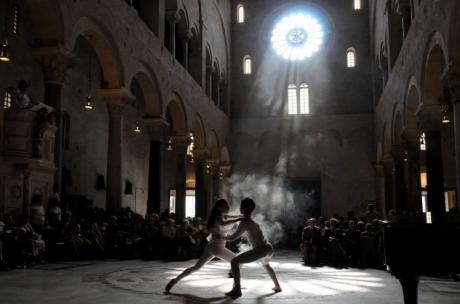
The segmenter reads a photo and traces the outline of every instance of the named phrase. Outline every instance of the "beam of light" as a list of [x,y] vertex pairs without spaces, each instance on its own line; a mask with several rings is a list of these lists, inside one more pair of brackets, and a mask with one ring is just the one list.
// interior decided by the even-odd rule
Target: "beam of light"
[[335,283],[328,280],[327,279],[323,280],[318,280],[314,279],[316,280],[310,280],[309,282],[314,284],[339,291],[346,292],[369,292],[370,290],[366,288],[364,288],[356,285],[355,286],[353,281],[349,281],[348,283]]
[[323,43],[324,37],[324,32],[322,26],[317,19],[306,13],[294,13],[287,16],[277,23],[272,33],[271,39],[273,48],[278,55],[287,60],[294,61],[300,61],[310,57],[318,51]]
[[[353,285],[367,287],[383,287],[384,285],[380,283],[370,282],[362,281],[353,279]],[[327,281],[333,282],[337,283],[350,284],[350,281],[345,279],[342,279],[328,278]]]
[[321,286],[316,284],[314,284],[310,281],[306,281],[290,280],[288,283],[289,286],[295,289],[298,293],[302,293],[303,294],[305,293],[320,296],[326,296],[335,295],[339,293],[338,291],[330,288]]

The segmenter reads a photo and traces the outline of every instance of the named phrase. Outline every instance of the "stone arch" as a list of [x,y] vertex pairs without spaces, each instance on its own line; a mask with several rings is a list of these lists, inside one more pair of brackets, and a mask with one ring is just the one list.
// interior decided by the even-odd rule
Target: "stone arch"
[[200,116],[197,112],[194,119],[192,123],[191,129],[194,136],[195,143],[195,147],[200,150],[205,149],[206,147],[206,132],[205,130],[203,121],[201,116]]
[[202,35],[197,27],[193,27],[190,31],[191,33],[191,37],[189,51],[189,71],[197,83],[202,86],[203,82],[203,62]]
[[179,21],[177,26],[177,30],[179,34],[179,35],[183,36],[188,34],[190,31],[190,25],[189,20],[188,13],[185,7],[180,9],[179,9],[178,13],[179,17]]
[[84,16],[78,21],[73,28],[70,42],[70,46],[72,50],[74,49],[76,42],[79,37],[83,37],[93,48],[97,55],[102,68],[105,83],[104,88],[118,88],[124,85],[124,70],[120,55],[116,44],[111,36],[110,31],[98,20],[94,18]]
[[168,121],[171,125],[171,129],[174,135],[186,135],[188,131],[187,125],[187,118],[186,111],[184,105],[180,96],[174,93],[168,98],[168,103],[166,107],[164,115]]
[[220,159],[222,164],[225,165],[230,165],[230,154],[228,148],[225,146],[223,146],[221,150],[221,157]]
[[389,130],[388,123],[385,121],[383,125],[381,137],[382,149],[382,160],[384,160],[392,156],[390,155],[391,149],[391,137],[389,133]]
[[212,96],[209,96],[212,91],[211,85],[212,83],[211,79],[213,70],[213,58],[210,47],[209,45],[206,46],[205,57],[205,87],[206,93],[208,97],[212,98]]
[[65,28],[64,24],[62,8],[59,1],[58,2],[51,0],[32,0],[24,2],[26,6],[32,13],[28,15],[32,20],[35,37],[34,38],[36,44],[41,46],[54,45],[64,42],[64,32]]
[[413,76],[411,76],[408,82],[405,97],[403,112],[404,124],[405,128],[413,129],[418,127],[417,124],[417,114],[419,110],[421,105],[421,101],[420,97],[421,95],[420,90],[417,79]]
[[137,81],[142,91],[143,96],[145,101],[145,106],[142,110],[149,116],[160,116],[164,113],[162,112],[163,104],[161,88],[154,73],[150,67],[144,63],[142,63],[141,71],[137,72],[131,79],[131,83],[135,80]]
[[427,46],[425,53],[424,68],[422,75],[423,79],[422,85],[423,91],[422,100],[423,106],[432,105],[439,105],[439,97],[441,97],[443,93],[441,78],[444,73],[447,66],[447,50],[446,45],[442,36],[438,31],[432,34]]
[[210,134],[207,139],[207,143],[210,154],[211,159],[215,160],[219,160],[221,159],[221,155],[220,153],[221,151],[219,142],[217,134],[215,130],[211,130]]
[[393,111],[392,119],[391,142],[392,145],[401,145],[402,143],[402,133],[404,128],[403,121],[403,116],[399,104],[395,104]]

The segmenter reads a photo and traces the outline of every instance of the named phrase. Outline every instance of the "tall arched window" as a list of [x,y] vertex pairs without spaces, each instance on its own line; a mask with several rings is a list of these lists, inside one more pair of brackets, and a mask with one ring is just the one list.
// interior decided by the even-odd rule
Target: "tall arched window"
[[297,97],[297,86],[293,84],[290,84],[288,87],[288,114],[290,115],[294,115],[298,114]]
[[244,23],[245,21],[245,9],[243,5],[241,4],[237,6],[237,22],[240,23]]
[[13,6],[12,14],[11,18],[12,22],[11,26],[11,30],[13,34],[18,35],[19,33],[20,12],[20,8],[17,4]]
[[426,151],[426,137],[425,133],[422,133],[420,137],[420,150],[422,151]]
[[352,68],[356,67],[356,52],[354,48],[349,48],[347,51],[347,66],[348,68]]
[[245,55],[243,59],[243,73],[247,75],[252,74],[252,61],[250,56],[249,55]]
[[308,84],[304,83],[300,85],[299,98],[299,113],[302,114],[308,114],[310,113],[309,98],[309,88]]
[[3,101],[3,107],[4,109],[8,109],[11,108],[12,102],[12,97],[11,93],[10,93],[6,91],[4,94]]
[[354,0],[354,9],[356,10],[360,10],[361,8],[361,0]]

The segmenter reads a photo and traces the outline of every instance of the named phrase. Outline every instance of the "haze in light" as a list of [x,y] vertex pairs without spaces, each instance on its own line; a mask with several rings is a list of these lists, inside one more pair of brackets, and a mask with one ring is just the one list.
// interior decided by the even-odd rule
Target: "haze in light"
[[314,17],[306,13],[294,13],[287,16],[277,23],[272,33],[272,45],[276,53],[286,60],[295,61],[300,61],[310,57],[314,54],[319,51],[324,39],[324,33],[323,28],[319,21]]

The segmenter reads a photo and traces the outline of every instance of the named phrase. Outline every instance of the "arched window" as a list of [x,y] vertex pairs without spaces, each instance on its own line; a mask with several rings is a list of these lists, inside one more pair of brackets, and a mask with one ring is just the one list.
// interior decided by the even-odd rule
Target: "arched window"
[[244,23],[245,21],[245,9],[243,5],[241,4],[237,6],[237,22],[240,23]]
[[13,7],[11,19],[12,20],[11,29],[11,30],[13,34],[18,35],[19,33],[20,9],[19,5],[14,5]]
[[290,115],[294,115],[298,114],[297,95],[297,86],[293,84],[290,84],[288,87],[288,114]]
[[352,68],[356,67],[356,52],[354,48],[349,48],[347,51],[347,66],[348,68]]
[[299,109],[300,114],[308,114],[310,113],[309,98],[309,88],[308,84],[304,83],[300,85],[299,98]]
[[361,8],[361,0],[354,0],[354,9],[356,10],[360,10]]
[[252,61],[250,56],[248,55],[246,55],[243,59],[243,73],[247,75],[252,74]]
[[11,108],[12,102],[12,97],[11,93],[10,93],[6,91],[4,95],[3,102],[3,108],[5,109],[7,109]]
[[423,134],[420,137],[420,150],[422,151],[426,151],[426,137],[425,133],[421,133]]

